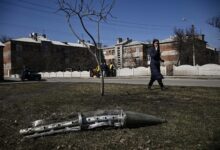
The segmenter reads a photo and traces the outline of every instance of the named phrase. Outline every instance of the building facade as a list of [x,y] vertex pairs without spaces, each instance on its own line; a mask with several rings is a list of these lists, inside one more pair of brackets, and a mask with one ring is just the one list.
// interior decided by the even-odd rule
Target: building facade
[[[4,75],[9,76],[12,74],[20,74],[20,73],[24,66],[30,68],[30,69],[38,72],[39,71],[49,72],[53,71],[78,70],[76,71],[83,70],[89,70],[90,68],[94,68],[97,64],[94,57],[85,46],[81,43],[74,43],[55,41],[47,39],[45,35],[44,36],[36,34],[34,34],[29,37],[13,39],[5,43],[5,46],[3,50],[4,64]],[[90,44],[91,48],[93,46]]]
[[[201,35],[196,37],[194,43],[190,43],[186,46],[185,46],[180,55],[180,52],[177,47],[178,42],[176,41],[174,37],[171,37],[167,39],[163,40],[160,41],[161,58],[166,61],[165,62],[160,64],[167,66],[168,71],[167,69],[168,74],[172,75],[172,66],[175,65],[185,65],[183,64],[193,65],[193,51],[192,49],[194,45],[194,51],[195,61],[196,65],[202,65],[210,63],[213,63],[218,64],[218,52],[214,49],[207,46],[207,42],[204,39],[204,35]],[[125,40],[121,39],[123,38],[119,38],[118,37],[117,42],[114,46],[110,47],[103,48],[103,52],[105,57],[106,63],[108,63],[112,62],[119,68],[132,67],[130,68],[142,66],[146,67],[149,65],[150,61],[148,53],[148,49],[153,45],[151,43],[147,43],[136,41],[132,41],[132,40],[128,38]]]
[[3,50],[4,44],[0,42],[0,81],[4,80],[4,76],[3,73],[4,75],[3,70]]
[[103,53],[107,64],[110,64],[111,61],[117,68],[123,68],[127,67],[130,68],[142,66],[147,66],[147,59],[148,61],[147,54],[148,44],[142,42],[136,41],[132,41],[132,40],[128,38],[125,40],[121,39],[123,38],[119,38],[118,37],[117,42],[114,46],[110,47],[103,48]]
[[[12,74],[20,74],[24,66],[30,68],[31,70],[43,72],[63,71],[68,70],[76,71],[83,70],[89,70],[98,66],[94,57],[84,45],[80,42],[76,43],[64,42],[50,40],[44,35],[39,35],[35,33],[30,35],[29,37],[14,39],[4,43],[3,53],[3,61],[4,75],[9,76]],[[113,63],[116,68],[133,68],[143,66],[148,67],[150,59],[149,60],[148,50],[152,45],[151,43],[147,43],[138,41],[134,41],[128,38],[123,40],[122,38],[118,38],[116,43],[114,46],[102,48],[106,63],[107,64]],[[167,71],[169,75],[172,75],[172,66],[175,65],[193,64],[193,60],[192,45],[188,45],[187,49],[189,49],[187,53],[182,52],[182,57],[180,57],[180,53],[176,46],[177,42],[174,37],[170,37],[170,38],[160,41],[161,56],[166,62],[161,64],[167,66]],[[207,46],[203,36],[197,38],[195,46],[195,60],[196,64],[201,65],[212,63],[219,64],[218,60],[219,56],[217,50]],[[87,43],[94,51],[95,47],[91,44]]]
[[[165,60],[165,64],[166,66],[171,65],[186,65],[184,64],[191,65],[199,65],[210,64],[208,63],[218,64],[218,53],[215,48],[212,48],[208,46],[206,41],[204,39],[204,35],[199,35],[195,37],[194,43],[190,42],[182,44],[182,50],[180,50],[176,47],[178,47],[178,43],[175,39],[175,37],[171,37],[167,39],[160,41],[161,55],[163,60],[164,59]],[[193,56],[194,54],[194,58]]]

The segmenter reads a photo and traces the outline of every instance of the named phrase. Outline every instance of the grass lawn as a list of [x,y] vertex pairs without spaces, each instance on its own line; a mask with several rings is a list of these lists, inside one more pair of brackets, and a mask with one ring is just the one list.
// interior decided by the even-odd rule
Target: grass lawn
[[[38,83],[18,84],[0,84],[0,150],[26,149],[37,150],[80,149],[90,150],[97,149],[122,149],[127,150],[132,149],[181,149],[193,150],[196,149],[220,149],[220,88],[192,87],[170,87],[165,91],[160,91],[159,86],[149,92],[144,85],[105,84],[105,97],[100,97],[99,84],[57,83],[36,82]],[[22,137],[19,133],[19,130],[28,127],[30,122],[49,117],[53,114],[62,117],[67,116],[72,113],[81,112],[94,111],[98,109],[115,109],[120,108],[124,110],[144,113],[167,119],[167,123],[157,125],[131,129],[127,128],[121,129],[113,129],[75,132],[50,136],[27,140],[22,141]]]

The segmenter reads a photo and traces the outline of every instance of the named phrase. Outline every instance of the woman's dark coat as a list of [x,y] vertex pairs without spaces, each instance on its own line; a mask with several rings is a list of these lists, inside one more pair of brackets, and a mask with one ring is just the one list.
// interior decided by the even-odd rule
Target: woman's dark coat
[[163,75],[161,74],[160,67],[160,62],[161,60],[160,53],[159,49],[158,51],[154,49],[156,48],[153,47],[149,49],[150,59],[151,59],[150,62],[151,75],[151,79],[158,80],[163,79]]

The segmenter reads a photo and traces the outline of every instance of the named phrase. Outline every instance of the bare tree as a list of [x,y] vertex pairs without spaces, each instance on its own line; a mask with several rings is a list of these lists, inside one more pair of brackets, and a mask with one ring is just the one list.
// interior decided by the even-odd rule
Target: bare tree
[[174,48],[179,52],[179,57],[177,63],[177,65],[183,64],[187,64],[196,65],[194,64],[202,65],[206,63],[209,58],[207,53],[209,53],[206,48],[206,42],[204,41],[204,37],[196,32],[194,26],[190,27],[192,28],[180,29],[175,28],[174,31],[175,37],[175,41],[173,44]]
[[[59,10],[63,12],[66,16],[67,22],[69,27],[71,31],[78,40],[81,41],[84,46],[88,48],[89,52],[93,55],[96,61],[100,68],[101,68],[100,63],[101,65],[101,50],[99,46],[100,46],[99,26],[102,21],[107,21],[108,16],[112,17],[111,12],[114,5],[115,0],[109,1],[111,0],[94,0],[96,1],[90,0],[58,0],[59,8]],[[92,49],[90,45],[85,42],[79,35],[75,29],[76,26],[72,25],[75,23],[70,19],[74,19],[73,18],[77,19],[81,25],[81,26],[83,30],[89,37],[92,41],[95,47],[95,50]],[[95,23],[96,23],[98,28],[97,33],[98,31],[98,37],[97,42],[95,39],[93,34],[89,31],[89,27],[84,22],[88,20]],[[100,88],[102,97],[104,94],[104,77],[102,71],[101,72],[101,88]]]
[[182,29],[175,28],[174,31],[175,37],[174,42],[175,40],[174,45],[174,46],[177,50],[179,54],[178,61],[177,59],[177,64],[175,65],[179,65],[180,63],[181,58],[185,56],[183,54],[184,46],[185,38],[186,38],[184,30]]
[[208,24],[219,29],[220,32],[220,16],[216,16],[211,18],[207,21]]
[[[195,65],[195,55],[198,56],[200,54],[196,53],[196,49],[200,49],[197,47],[201,47],[201,43],[199,42],[198,37],[199,36],[195,31],[195,29],[193,25],[191,28],[187,28],[184,30],[185,29],[175,28],[174,30],[174,34],[175,36],[173,45],[177,50],[179,54],[178,60],[176,65],[185,64],[191,64]],[[197,64],[198,62],[200,60],[197,60]],[[196,57],[198,58],[200,57]]]
[[4,43],[12,39],[11,37],[4,35],[3,34],[0,38],[0,40],[3,44]]

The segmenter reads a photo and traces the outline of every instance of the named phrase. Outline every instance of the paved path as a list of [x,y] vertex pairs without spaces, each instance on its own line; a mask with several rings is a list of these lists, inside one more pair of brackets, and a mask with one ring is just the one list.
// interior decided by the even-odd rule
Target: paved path
[[[187,77],[179,76],[167,76],[163,81],[165,85],[170,86],[191,86],[210,87],[220,87],[220,77],[209,76],[185,76]],[[105,83],[111,83],[130,84],[134,84],[147,85],[150,79],[150,77],[148,76],[142,76],[140,77],[119,77],[105,78]],[[45,82],[66,82],[85,83],[99,83],[101,79],[97,78],[48,78],[43,81]],[[8,78],[4,80],[9,80],[9,82],[0,82],[0,84],[14,84],[12,83],[19,84],[28,83],[39,82],[37,81],[28,81],[22,82],[18,79],[14,79]],[[158,85],[156,81],[154,84],[157,85]],[[14,82],[10,82],[10,80],[12,81],[16,81]]]
[[[163,81],[165,85],[170,86],[193,86],[210,87],[220,87],[220,78],[190,78],[172,77],[168,77],[163,80]],[[105,83],[112,83],[129,84],[136,84],[147,85],[150,79],[149,77],[118,77],[116,78],[105,78]],[[99,83],[101,79],[97,78],[49,78],[48,77],[47,82],[68,82],[85,83]],[[158,82],[155,82],[155,86],[157,83]]]

